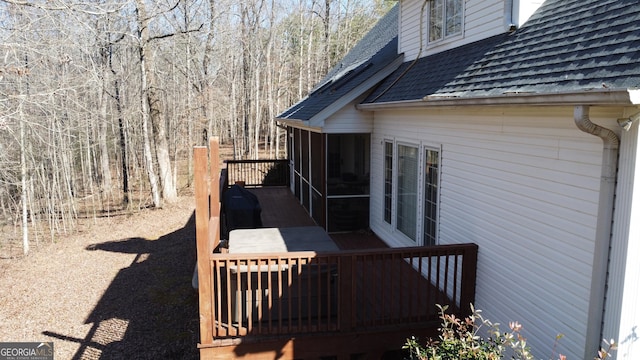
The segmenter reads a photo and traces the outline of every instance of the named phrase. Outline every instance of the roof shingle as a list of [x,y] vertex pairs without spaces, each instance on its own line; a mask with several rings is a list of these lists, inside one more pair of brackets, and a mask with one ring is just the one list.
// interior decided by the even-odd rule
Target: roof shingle
[[624,89],[640,87],[640,3],[636,0],[547,0],[523,27],[513,33],[499,35],[419,59],[413,67],[410,62],[405,63],[382,83],[364,102],[375,103],[422,99],[428,95],[462,97],[498,96],[513,93],[533,93],[544,94],[599,89],[597,88]]

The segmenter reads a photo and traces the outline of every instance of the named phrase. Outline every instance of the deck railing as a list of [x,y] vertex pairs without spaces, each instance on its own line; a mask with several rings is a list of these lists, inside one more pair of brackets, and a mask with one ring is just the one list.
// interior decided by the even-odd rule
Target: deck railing
[[196,232],[201,354],[211,354],[208,350],[237,343],[231,338],[261,336],[294,338],[298,335],[320,333],[340,335],[348,334],[359,335],[380,330],[395,333],[403,329],[430,324],[437,326],[437,311],[435,304],[447,305],[461,316],[467,314],[475,293],[475,277],[478,246],[474,244],[348,251],[335,253],[295,252],[268,254],[238,254],[220,253],[220,196],[226,184],[236,181],[230,173],[221,179],[217,161],[207,161],[219,157],[217,140],[211,138],[209,152],[206,147],[195,147],[194,152],[194,177],[196,208]]
[[288,160],[226,160],[226,162],[230,186],[241,181],[246,187],[269,186],[287,186],[289,182]]
[[358,250],[335,253],[294,252],[278,254],[213,254],[209,260],[213,277],[212,308],[213,337],[217,339],[244,336],[281,335],[296,335],[320,332],[347,332],[430,323],[439,320],[435,304],[448,305],[450,310],[460,315],[468,313],[470,304],[473,300],[477,246],[473,244],[371,250],[367,251]]

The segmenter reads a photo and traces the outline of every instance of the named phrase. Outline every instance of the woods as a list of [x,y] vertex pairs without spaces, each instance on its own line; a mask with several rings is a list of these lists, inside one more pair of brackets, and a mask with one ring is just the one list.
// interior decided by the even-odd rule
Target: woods
[[102,216],[116,208],[160,207],[175,200],[179,189],[190,185],[192,145],[203,145],[209,136],[218,136],[223,144],[231,145],[235,159],[255,159],[261,153],[273,158],[284,156],[285,133],[273,121],[277,114],[305,95],[332,65],[341,58],[393,3],[380,0],[261,0],[99,1],[93,2],[0,0],[0,225],[2,232],[0,248],[19,239],[26,254],[32,241],[47,241],[74,230],[79,218]]

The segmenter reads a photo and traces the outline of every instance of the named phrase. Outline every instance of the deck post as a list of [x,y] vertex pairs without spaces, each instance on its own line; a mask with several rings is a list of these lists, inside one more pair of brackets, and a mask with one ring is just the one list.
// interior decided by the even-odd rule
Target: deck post
[[211,137],[209,141],[210,180],[210,187],[209,196],[210,202],[209,206],[210,210],[209,227],[209,243],[211,247],[211,252],[218,247],[220,242],[219,233],[219,224],[216,229],[213,225],[213,219],[220,219],[220,186],[219,153],[219,142],[217,137]]
[[471,306],[475,300],[475,286],[477,267],[478,244],[467,244],[464,249],[461,274],[461,285],[460,304],[461,316],[465,317],[472,313]]
[[209,206],[209,185],[207,169],[208,168],[207,147],[194,147],[194,185],[196,209],[195,208],[196,231],[197,261],[199,305],[200,338],[200,346],[213,344],[213,338],[212,331],[213,325],[212,300],[212,275],[210,267],[210,260],[209,219],[210,215]]

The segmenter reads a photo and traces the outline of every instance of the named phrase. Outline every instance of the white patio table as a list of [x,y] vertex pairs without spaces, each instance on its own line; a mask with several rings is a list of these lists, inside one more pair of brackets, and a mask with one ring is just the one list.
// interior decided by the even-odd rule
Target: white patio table
[[237,229],[229,233],[229,254],[254,253],[292,252],[301,251],[330,252],[336,252],[340,249],[322,227],[316,226],[307,226],[303,227],[275,228]]

